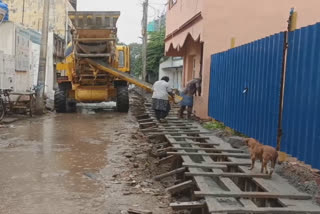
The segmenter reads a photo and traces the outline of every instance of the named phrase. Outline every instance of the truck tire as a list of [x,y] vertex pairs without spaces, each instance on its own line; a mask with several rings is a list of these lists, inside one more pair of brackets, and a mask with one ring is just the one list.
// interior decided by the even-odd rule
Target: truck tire
[[117,110],[118,112],[122,112],[125,113],[129,111],[129,99],[128,86],[118,86],[117,89],[117,103],[116,101]]
[[76,102],[74,101],[68,100],[67,98],[67,105],[66,112],[69,113],[75,113],[77,110],[76,106]]
[[57,113],[66,113],[67,109],[67,101],[66,92],[64,90],[58,89],[55,91],[54,100],[54,106]]
[[0,121],[4,118],[6,111],[6,107],[3,100],[1,98],[0,101]]

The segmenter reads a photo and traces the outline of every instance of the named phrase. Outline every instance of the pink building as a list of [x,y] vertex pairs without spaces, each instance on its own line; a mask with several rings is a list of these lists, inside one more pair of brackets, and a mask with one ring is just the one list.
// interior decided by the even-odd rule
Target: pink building
[[208,118],[208,102],[210,71],[210,56],[215,53],[227,50],[231,45],[231,38],[235,38],[236,42],[236,46],[243,44],[286,30],[290,10],[293,6],[298,13],[298,28],[320,22],[319,7],[320,9],[320,0],[169,0],[167,16],[166,32],[166,37],[165,41],[166,47],[165,51],[167,56],[180,56],[184,57],[183,86],[188,81],[195,77],[202,77],[203,81],[202,86],[202,96],[195,98],[194,110],[196,115],[202,118]]

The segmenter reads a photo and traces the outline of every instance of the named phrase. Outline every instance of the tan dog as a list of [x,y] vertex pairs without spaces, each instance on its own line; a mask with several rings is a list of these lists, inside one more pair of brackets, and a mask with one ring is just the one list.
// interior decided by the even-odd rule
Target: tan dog
[[244,140],[249,148],[249,149],[251,156],[252,164],[249,170],[253,169],[255,164],[255,160],[258,159],[262,162],[261,173],[263,173],[265,168],[266,175],[268,172],[267,165],[270,160],[271,162],[270,176],[271,176],[274,170],[277,161],[278,155],[278,153],[274,147],[268,146],[262,144],[256,140],[252,138],[246,138]]

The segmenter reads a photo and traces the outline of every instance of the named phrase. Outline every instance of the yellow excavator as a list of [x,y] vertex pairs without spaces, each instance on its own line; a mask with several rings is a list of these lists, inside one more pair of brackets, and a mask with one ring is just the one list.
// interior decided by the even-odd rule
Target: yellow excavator
[[116,46],[117,38],[117,29],[116,24],[121,12],[116,11],[102,12],[83,11],[81,12],[69,12],[69,17],[73,24],[72,37],[72,42],[67,47],[65,53],[65,61],[57,65],[58,74],[57,75],[58,88],[55,92],[55,99],[54,101],[56,112],[60,113],[69,112],[74,112],[76,109],[76,103],[80,102],[89,103],[108,101],[115,101],[117,111],[122,112],[128,112],[129,106],[128,83],[134,84],[148,91],[152,92],[152,85],[137,79],[130,75],[130,51],[128,46]]

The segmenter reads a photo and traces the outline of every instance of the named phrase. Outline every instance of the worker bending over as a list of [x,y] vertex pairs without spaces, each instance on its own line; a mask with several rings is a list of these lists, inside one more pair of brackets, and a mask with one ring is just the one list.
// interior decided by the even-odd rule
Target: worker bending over
[[169,113],[171,109],[169,101],[169,95],[173,97],[174,97],[174,94],[172,93],[172,89],[169,84],[169,77],[165,76],[158,81],[154,83],[153,87],[152,106],[153,110],[155,111],[155,115],[158,121],[163,122],[165,122],[165,118]]
[[195,78],[187,83],[187,85],[180,95],[184,98],[183,99],[180,104],[179,117],[182,118],[183,118],[184,111],[187,109],[187,118],[190,119],[192,113],[193,103],[193,98],[194,94],[196,97],[197,93],[196,93],[198,90],[198,95],[201,96],[201,79],[199,78]]

